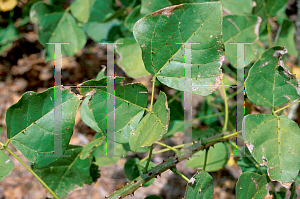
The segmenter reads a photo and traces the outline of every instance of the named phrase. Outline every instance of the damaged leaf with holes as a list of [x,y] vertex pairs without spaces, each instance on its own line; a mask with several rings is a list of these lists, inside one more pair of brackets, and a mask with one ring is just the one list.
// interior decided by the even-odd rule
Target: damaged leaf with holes
[[[55,150],[54,145],[54,136],[60,132],[54,132],[54,112],[57,107],[54,108],[54,89],[53,87],[41,93],[26,92],[17,103],[8,108],[6,113],[7,135],[13,145],[28,159],[30,163],[37,168],[46,166],[60,158],[53,155]],[[81,101],[77,97],[76,95],[68,90],[61,90],[62,98],[62,103],[61,107],[62,117],[61,123],[62,127],[61,135],[62,139],[62,153],[66,150],[73,132],[74,125],[78,107]]]
[[279,116],[260,114],[254,114],[245,116],[245,142],[251,154],[258,163],[262,166],[266,166],[268,175],[272,181],[278,181],[288,186],[293,182],[299,173],[300,163],[300,129],[297,123],[283,115]]
[[248,76],[245,82],[245,89],[248,97],[251,101],[257,105],[261,105],[269,107],[277,107],[284,104],[292,101],[300,97],[300,80],[295,77],[286,67],[282,59],[283,55],[287,53],[287,49],[283,46],[277,46],[267,49],[250,69]]
[[[220,2],[207,2],[199,4],[182,4],[164,8],[146,16],[139,20],[135,25],[133,29],[133,33],[142,50],[142,57],[147,71],[152,74],[157,76],[158,80],[162,83],[177,90],[184,91],[185,85],[185,59],[191,59],[190,57],[185,57],[185,48],[192,48],[192,61],[191,65],[193,90],[188,92],[199,95],[206,96],[215,91],[220,84],[223,76],[221,69],[224,57],[224,48],[222,36],[222,6]],[[188,43],[194,43],[196,42],[201,44],[186,45]],[[209,86],[201,86],[202,85],[211,85]]]
[[262,175],[250,172],[244,172],[239,178],[237,183],[236,186],[236,197],[237,199],[241,199],[264,198],[268,194],[267,179],[265,175]]
[[82,146],[70,145],[64,154],[67,157],[61,157],[55,162],[51,164],[46,167],[38,169],[33,169],[36,173],[58,196],[63,198],[67,196],[69,192],[73,191],[77,187],[81,187],[85,184],[91,184],[97,180],[100,176],[97,166],[92,163],[92,156],[89,157],[83,160],[79,158],[82,151]]
[[213,199],[214,197],[214,192],[213,179],[210,174],[209,174],[201,169],[197,171],[197,172],[189,181],[187,186],[184,199]]

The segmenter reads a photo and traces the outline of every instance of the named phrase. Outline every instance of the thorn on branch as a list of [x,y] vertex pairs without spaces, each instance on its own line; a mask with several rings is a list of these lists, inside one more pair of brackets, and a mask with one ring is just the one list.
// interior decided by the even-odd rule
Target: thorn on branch
[[174,162],[175,164],[179,162],[179,158],[177,157],[176,157]]

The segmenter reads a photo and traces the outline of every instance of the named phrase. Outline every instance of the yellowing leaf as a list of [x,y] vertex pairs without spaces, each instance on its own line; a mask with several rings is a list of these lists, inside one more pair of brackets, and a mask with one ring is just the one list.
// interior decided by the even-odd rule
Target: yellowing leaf
[[17,0],[0,0],[0,9],[1,11],[6,12],[12,10],[17,4],[18,3]]

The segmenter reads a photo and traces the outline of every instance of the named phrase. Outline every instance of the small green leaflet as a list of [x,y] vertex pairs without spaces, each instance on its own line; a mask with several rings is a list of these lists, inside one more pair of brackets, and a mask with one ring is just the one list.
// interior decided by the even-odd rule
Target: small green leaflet
[[196,174],[192,177],[188,183],[187,188],[185,194],[185,198],[183,199],[212,199],[214,198],[214,194],[213,179],[208,173],[202,170],[198,170]]
[[12,170],[13,170],[14,166],[14,165],[10,158],[1,150],[0,151],[0,169],[1,167],[0,172],[0,181],[8,175],[9,175]]
[[129,138],[129,144],[132,151],[136,151],[139,148],[145,146],[149,146],[153,143],[162,138],[162,136],[166,133],[168,129],[169,119],[169,110],[167,106],[166,107],[167,103],[166,95],[165,93],[161,91],[157,100],[153,106],[153,110],[149,113],[141,120],[136,128],[130,133]]

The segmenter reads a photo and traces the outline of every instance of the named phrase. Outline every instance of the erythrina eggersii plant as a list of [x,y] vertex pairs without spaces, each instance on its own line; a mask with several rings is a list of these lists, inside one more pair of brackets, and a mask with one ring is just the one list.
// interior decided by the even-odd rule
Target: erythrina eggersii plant
[[[107,85],[110,78],[101,70],[96,79],[86,81],[78,85],[77,94],[69,89],[58,86],[50,88],[43,93],[25,92],[17,103],[8,108],[6,113],[7,143],[1,143],[0,160],[0,180],[4,178],[13,170],[14,165],[6,152],[18,159],[43,185],[56,198],[64,198],[77,187],[95,182],[100,176],[99,167],[115,163],[129,151],[137,153],[150,152],[144,159],[128,158],[124,166],[124,172],[129,182],[122,188],[111,193],[107,198],[121,198],[133,194],[138,188],[148,186],[165,171],[170,170],[188,181],[184,198],[189,199],[201,198],[203,199],[214,198],[213,178],[208,172],[218,171],[225,166],[233,149],[238,151],[240,158],[237,162],[243,172],[240,176],[235,189],[237,199],[263,198],[272,195],[276,198],[280,198],[272,182],[277,182],[290,191],[290,198],[297,198],[296,187],[299,183],[300,155],[300,126],[281,111],[300,102],[300,81],[284,64],[286,54],[298,56],[294,40],[295,26],[283,12],[287,0],[256,0],[253,8],[253,0],[219,1],[191,0],[146,0],[136,1],[90,0],[76,0],[65,9],[56,1],[52,0],[49,4],[39,1],[32,5],[29,12],[30,18],[37,28],[38,41],[45,47],[45,60],[49,61],[54,59],[54,46],[45,43],[70,42],[70,45],[62,45],[62,55],[72,56],[85,46],[88,37],[98,42],[122,43],[115,46],[118,56],[116,61],[129,77],[134,78],[152,75],[152,92],[148,93],[148,89],[141,83],[123,84],[124,77],[113,76],[115,86],[113,96],[115,100],[115,145],[114,152],[118,157],[105,157],[107,136],[107,109],[108,89],[100,86]],[[259,106],[265,106],[269,113],[253,114],[247,109],[243,122],[244,140],[247,147],[243,149],[230,139],[241,133],[235,130],[235,107],[227,102],[242,90],[232,94],[226,84],[244,84],[231,79],[237,78],[237,47],[233,43],[252,43],[245,46],[245,62],[246,67],[245,92],[249,101]],[[181,103],[176,100],[183,92],[206,97],[196,119],[211,128],[199,131],[191,123],[193,142],[174,146],[170,146],[158,141],[172,137],[177,131],[185,131],[184,111]],[[83,146],[69,145],[73,130],[77,110],[80,105],[80,118],[96,132],[94,140]],[[54,103],[55,89],[61,89],[62,128],[61,145],[63,156],[55,156],[55,147],[54,112],[57,108]],[[176,169],[176,165],[186,159],[185,166],[198,169],[190,180]],[[151,156],[172,150],[175,154],[156,166],[151,160]],[[155,101],[154,88],[158,83],[177,91],[172,97],[160,90]],[[269,21],[271,17],[278,17],[279,28],[274,42]],[[7,147],[10,142],[30,163],[29,167]],[[191,68],[191,90],[186,90],[187,78],[187,67]],[[193,48],[191,62],[187,63],[187,48]],[[159,151],[153,151],[154,145],[160,145],[166,148]],[[232,68],[223,64],[226,56]],[[152,98],[148,106],[148,94]],[[146,198],[161,198],[153,195]],[[222,111],[215,114],[215,108]]]

